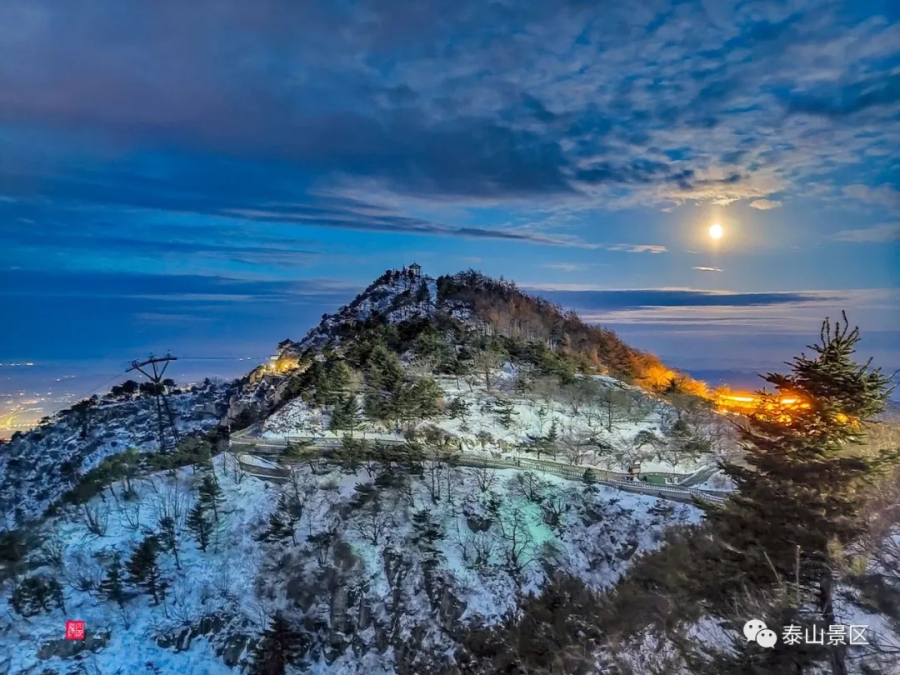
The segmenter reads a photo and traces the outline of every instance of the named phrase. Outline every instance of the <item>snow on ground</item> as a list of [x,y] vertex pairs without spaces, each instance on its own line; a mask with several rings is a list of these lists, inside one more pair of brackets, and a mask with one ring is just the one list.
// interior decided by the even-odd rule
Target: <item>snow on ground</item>
[[255,466],[265,468],[278,468],[278,462],[252,455],[242,454],[237,457],[243,465]]
[[712,474],[709,478],[702,482],[692,486],[693,487],[704,490],[728,492],[732,492],[734,489],[734,483],[720,470]]
[[[388,322],[397,323],[414,318],[431,316],[434,312],[437,299],[436,281],[432,277],[424,276],[416,278],[398,272],[394,278],[382,278],[361,293],[348,305],[340,309],[337,313],[327,316],[296,345],[299,350],[318,347],[336,338],[339,326],[351,322],[363,322],[375,315],[383,315]],[[417,296],[417,292],[424,283],[428,295],[420,301]]]
[[[155,528],[157,508],[164,503],[181,505],[183,522],[191,488],[200,477],[189,469],[182,469],[173,481],[159,473],[138,484],[138,500],[122,503],[121,511],[109,495],[90,504],[108,512],[106,536],[98,537],[90,533],[74,510],[44,524],[47,539],[63,544],[62,569],[46,567],[41,570],[63,583],[65,608],[22,620],[8,606],[11,589],[7,583],[0,599],[0,612],[17,620],[0,628],[0,653],[10,654],[9,674],[22,673],[38,666],[66,672],[67,663],[58,658],[39,660],[37,650],[44,644],[64,637],[66,620],[83,620],[90,635],[110,631],[110,640],[105,649],[88,658],[102,674],[147,672],[146,662],[154,663],[165,673],[194,673],[201,675],[232,673],[201,639],[189,650],[178,654],[158,646],[151,636],[179,625],[180,618],[201,616],[222,608],[228,595],[246,599],[247,580],[255,574],[260,551],[249,535],[250,524],[271,505],[270,489],[262,482],[244,479],[239,486],[222,473],[222,457],[216,459],[225,500],[222,508],[224,525],[213,538],[218,538],[217,550],[202,553],[183,532],[179,554],[182,570],[177,570],[173,555],[160,555],[162,576],[172,581],[166,605],[153,606],[151,597],[140,594],[123,609],[77,588],[80,578],[99,580],[103,575],[103,563],[119,551],[125,564],[134,547],[146,536],[128,524],[129,516],[142,528]],[[122,494],[122,484],[113,484],[117,493]]]
[[[173,476],[158,473],[137,483],[137,500],[118,504],[109,491],[87,505],[107,513],[107,530],[102,538],[89,533],[79,510],[73,508],[44,524],[45,541],[61,543],[61,565],[35,568],[63,582],[66,607],[23,620],[8,605],[11,589],[8,582],[0,592],[0,654],[9,654],[9,674],[52,668],[64,673],[71,664],[57,657],[39,659],[40,647],[62,637],[66,619],[84,620],[89,633],[111,632],[107,646],[86,659],[102,673],[146,673],[148,661],[167,673],[214,675],[237,672],[226,666],[205,637],[198,637],[181,653],[158,645],[155,638],[175,634],[204,617],[223,612],[238,616],[243,632],[257,636],[272,612],[306,603],[309,615],[329,621],[343,592],[356,593],[378,623],[359,627],[358,637],[371,646],[377,626],[387,626],[393,613],[400,613],[400,629],[412,635],[413,626],[427,626],[426,647],[438,654],[452,649],[445,631],[435,622],[435,606],[424,590],[425,555],[433,556],[438,567],[431,577],[457,599],[461,614],[453,620],[494,622],[514,606],[517,591],[538,591],[543,581],[542,560],[550,560],[599,589],[618,580],[636,554],[659,545],[664,529],[677,522],[697,522],[699,510],[651,498],[511,470],[451,469],[427,462],[423,476],[411,479],[409,488],[375,487],[367,470],[346,473],[320,465],[315,475],[308,466],[296,470],[298,489],[307,498],[304,516],[296,526],[296,542],[260,543],[257,539],[274,509],[279,491],[293,489],[235,473],[230,455],[215,457],[214,466],[223,494],[220,522],[209,551],[201,552],[183,525],[201,475],[186,467]],[[165,603],[155,606],[147,595],[137,595],[122,609],[79,587],[82,578],[98,581],[114,552],[121,553],[124,564],[146,532],[155,529],[163,505],[179,506],[179,569],[172,553],[160,553],[162,575],[170,584]],[[356,658],[351,649],[330,665],[314,653],[310,672],[333,675],[354,672],[365,662],[367,673],[392,672],[392,652],[369,651]],[[431,554],[416,536],[415,513],[426,513],[440,532]],[[344,548],[335,543],[323,564],[307,537],[324,532],[334,527]],[[374,512],[382,527],[376,542],[364,526],[376,502],[381,506]],[[395,594],[388,562],[409,572]],[[437,499],[431,496],[435,480],[439,486]],[[115,484],[116,495],[123,495],[123,485]],[[330,590],[324,580],[338,578]],[[348,617],[363,611],[348,607]],[[374,490],[375,502],[364,499]]]
[[[85,424],[77,414],[69,410],[59,411],[51,423],[14,437],[0,456],[0,518],[12,523],[17,509],[26,517],[38,516],[78,481],[79,476],[100,464],[107,457],[134,448],[141,452],[155,451],[158,447],[155,401],[151,396],[140,396],[129,400],[112,402],[101,399],[96,408],[90,410]],[[232,387],[228,384],[211,383],[167,397],[182,436],[199,433],[217,425]]]
[[[632,460],[640,459],[642,473],[665,473],[689,475],[709,466],[714,460],[710,455],[693,457],[670,451],[666,445],[655,447],[649,444],[637,447],[634,441],[642,432],[663,439],[663,404],[649,399],[634,405],[631,414],[624,410],[615,412],[611,421],[603,402],[585,403],[576,411],[559,397],[518,394],[515,390],[518,368],[508,363],[495,373],[490,391],[483,379],[471,378],[465,380],[448,377],[435,378],[444,393],[445,406],[455,399],[464,401],[469,412],[455,419],[446,415],[436,420],[419,423],[417,428],[435,427],[460,441],[463,451],[469,453],[486,453],[505,457],[536,456],[522,451],[519,447],[530,438],[547,435],[554,429],[563,448],[556,461],[592,466],[614,472],[627,473]],[[327,410],[314,407],[298,398],[291,401],[264,422],[261,435],[268,439],[299,437],[339,440],[345,433],[328,431],[330,416]],[[371,440],[404,441],[404,435],[400,428],[388,429],[365,421],[355,433]],[[598,441],[606,446],[606,451],[576,450],[570,455],[564,447],[589,440]],[[505,427],[500,418],[498,405],[511,405],[511,423]],[[597,376],[598,380],[612,387],[628,387],[614,378]]]

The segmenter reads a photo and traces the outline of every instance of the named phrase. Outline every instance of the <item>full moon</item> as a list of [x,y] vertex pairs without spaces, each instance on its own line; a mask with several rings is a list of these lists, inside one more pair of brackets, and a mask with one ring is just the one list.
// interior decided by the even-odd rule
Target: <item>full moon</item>
[[709,227],[708,234],[713,239],[720,239],[723,235],[724,232],[723,228],[720,224],[716,223]]

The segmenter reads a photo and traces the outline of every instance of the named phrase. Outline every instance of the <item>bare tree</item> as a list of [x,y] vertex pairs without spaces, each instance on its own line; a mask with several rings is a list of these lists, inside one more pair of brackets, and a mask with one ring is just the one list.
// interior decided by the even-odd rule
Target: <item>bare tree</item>
[[177,484],[173,485],[169,484],[157,492],[151,506],[157,524],[165,519],[171,519],[175,526],[176,531],[180,532],[184,527],[186,517],[191,505],[191,495]]
[[475,568],[482,569],[487,568],[491,563],[497,544],[495,537],[489,531],[485,532],[474,532],[468,531],[465,538],[466,542],[465,549],[472,551],[472,563]]
[[385,534],[392,523],[392,519],[391,515],[382,511],[379,502],[375,501],[369,503],[365,509],[356,518],[353,525],[353,529],[366,541],[374,546],[378,546],[384,539]]
[[640,421],[646,418],[651,411],[652,407],[652,400],[646,396],[643,392],[633,389],[629,389],[624,392],[624,399],[625,415],[628,420],[634,422]]
[[123,504],[119,510],[119,521],[124,529],[134,532],[138,532],[141,530],[140,517],[141,502]]
[[534,471],[524,471],[516,474],[512,479],[512,484],[511,488],[512,492],[534,503],[540,503],[543,499],[546,492],[550,485],[547,481],[541,478]]
[[193,625],[200,617],[196,604],[192,600],[192,582],[182,576],[176,579],[170,587],[166,597],[166,607],[168,615],[178,626],[185,627]]
[[497,475],[496,470],[488,467],[486,463],[480,466],[476,467],[472,470],[480,491],[485,492],[493,491],[497,483]]
[[57,534],[52,534],[45,538],[36,556],[36,562],[41,565],[46,565],[62,570],[65,551],[65,540]]
[[116,605],[115,610],[120,619],[125,630],[130,630],[136,619],[138,614],[138,610],[126,603],[120,605]]
[[562,393],[570,408],[572,415],[577,415],[597,397],[600,388],[596,380],[590,377],[582,377],[575,380],[570,384],[562,388]]
[[213,585],[216,595],[215,597],[223,599],[232,604],[238,600],[234,590],[236,585],[245,586],[244,578],[238,579],[239,574],[232,562],[225,560],[217,567],[213,575]]
[[620,389],[612,387],[604,387],[599,398],[602,422],[607,432],[613,433],[620,423],[626,420],[624,412],[624,394]]
[[317,562],[321,568],[327,564],[329,558],[332,546],[337,539],[339,528],[339,522],[334,520],[326,528],[319,532],[308,535],[307,540],[311,545],[315,553]]
[[425,478],[422,482],[432,502],[436,503],[440,502],[442,493],[442,475],[445,468],[443,464],[438,461],[432,460],[425,463]]
[[412,560],[401,552],[385,550],[384,561],[384,568],[390,591],[390,600],[388,612],[390,616],[390,635],[395,636],[400,626],[400,621],[405,613],[405,607],[403,601],[403,584],[413,567]]
[[643,445],[636,443],[634,438],[621,446],[621,450],[616,457],[630,469],[646,456],[647,453],[643,450]]
[[473,360],[475,368],[479,375],[487,390],[491,391],[496,381],[495,375],[495,371],[499,369],[506,359],[506,355],[499,351],[491,349],[483,349],[476,352]]
[[225,454],[223,468],[226,475],[230,475],[236,485],[240,485],[246,476],[246,473],[240,461],[238,456],[230,452]]
[[556,397],[559,396],[559,380],[554,377],[539,377],[534,382],[534,392],[538,399],[542,403],[544,408],[549,412],[553,412],[554,406],[556,402]]
[[83,548],[78,548],[70,555],[70,564],[65,565],[61,570],[64,583],[74,590],[81,592],[89,592],[98,588],[105,572],[103,567]]
[[562,453],[564,457],[570,464],[579,465],[591,454],[593,446],[593,439],[579,435],[567,434],[560,438],[560,443],[562,447]]
[[522,579],[522,574],[529,566],[535,562],[535,545],[531,529],[524,511],[520,509],[511,509],[498,522],[502,543],[502,556],[504,565],[512,578],[519,584]]
[[554,496],[544,501],[541,506],[543,522],[555,532],[559,533],[563,530],[564,522],[563,517],[565,513],[569,511],[569,505],[561,496]]
[[107,502],[101,500],[87,503],[82,506],[81,512],[84,524],[89,532],[97,537],[104,537],[107,531],[109,514],[109,506]]
[[316,491],[317,487],[309,474],[294,468],[291,471],[288,481],[287,488],[295,500],[306,505]]

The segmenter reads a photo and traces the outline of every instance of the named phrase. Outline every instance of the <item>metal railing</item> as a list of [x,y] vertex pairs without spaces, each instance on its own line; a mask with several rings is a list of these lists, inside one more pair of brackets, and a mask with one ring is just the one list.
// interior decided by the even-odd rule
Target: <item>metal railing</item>
[[[594,483],[626,491],[679,501],[693,502],[695,498],[709,503],[720,504],[727,499],[720,494],[695,488],[666,485],[647,484],[637,480],[597,477],[597,470],[590,467],[583,467],[553,462],[525,459],[511,460],[464,453],[449,455],[434,454],[424,457],[431,460],[445,460],[452,457],[454,462],[461,466],[521,470],[530,468],[536,470],[554,474],[570,480],[584,480],[585,472],[590,471],[595,475]],[[274,478],[285,479],[290,475],[290,469],[264,467],[239,461],[242,468],[248,474]],[[340,447],[340,442],[333,442],[329,439],[317,439],[327,441],[322,445],[315,445],[314,449],[329,449],[333,446]],[[262,452],[256,451],[244,451],[245,454],[272,455],[273,453]],[[403,445],[400,441],[392,445]]]

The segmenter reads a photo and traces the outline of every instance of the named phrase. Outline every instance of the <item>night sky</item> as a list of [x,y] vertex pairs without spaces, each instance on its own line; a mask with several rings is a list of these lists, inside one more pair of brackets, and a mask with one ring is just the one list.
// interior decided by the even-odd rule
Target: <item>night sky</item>
[[[2,0],[0,9],[0,362],[31,361],[56,370],[97,367],[113,373],[124,360],[170,349],[211,374],[233,374],[250,368],[225,357],[265,358],[284,337],[299,338],[326,312],[346,303],[383,270],[418,261],[432,276],[472,268],[507,278],[617,330],[626,340],[687,369],[751,371],[774,367],[815,339],[820,320],[843,309],[863,328],[865,353],[887,368],[900,367],[900,6],[895,0],[563,2],[268,0]],[[715,221],[726,233],[717,244],[705,234]]]

